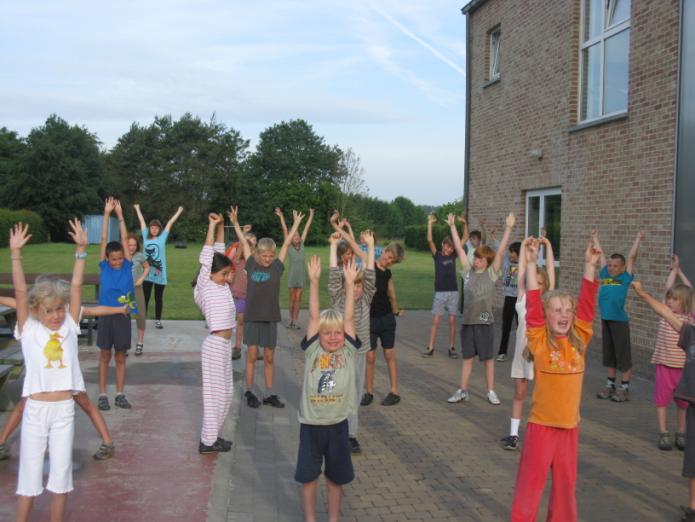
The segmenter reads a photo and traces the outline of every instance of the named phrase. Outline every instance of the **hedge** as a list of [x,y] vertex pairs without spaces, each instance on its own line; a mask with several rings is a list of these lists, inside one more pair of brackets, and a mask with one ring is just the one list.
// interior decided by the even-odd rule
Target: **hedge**
[[[429,247],[427,241],[427,227],[426,223],[421,225],[413,225],[405,227],[405,243],[407,247],[412,249],[428,251]],[[433,240],[438,250],[440,249],[442,239],[450,234],[450,229],[448,225],[442,224],[434,224],[432,228]]]
[[20,221],[29,225],[29,232],[32,236],[31,243],[43,243],[49,241],[49,236],[48,231],[41,217],[35,212],[27,210],[12,210],[4,208],[0,208],[0,246],[7,246],[9,241],[9,230],[14,224]]

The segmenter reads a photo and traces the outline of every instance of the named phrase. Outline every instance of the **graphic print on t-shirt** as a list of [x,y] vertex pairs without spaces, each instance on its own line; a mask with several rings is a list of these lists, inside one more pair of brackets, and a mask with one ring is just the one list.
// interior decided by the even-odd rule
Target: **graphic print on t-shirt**
[[68,367],[63,362],[63,356],[64,350],[62,347],[61,335],[57,332],[53,332],[49,334],[49,339],[46,343],[43,352],[47,360],[46,368],[54,368],[53,363],[54,361],[60,364],[56,368],[64,368]]
[[610,276],[601,279],[601,286],[623,286],[623,283],[618,279],[617,279]]
[[162,263],[160,257],[160,252],[158,244],[148,244],[145,248],[146,259],[152,270],[153,269],[156,275],[160,274],[162,270]]
[[270,272],[260,271],[253,271],[251,275],[251,281],[255,283],[264,283],[270,280],[271,276]]
[[319,403],[336,402],[342,399],[342,394],[335,395],[332,393],[337,384],[335,377],[336,370],[346,366],[344,358],[342,354],[332,353],[333,354],[325,353],[318,356],[315,360],[312,370],[320,369],[321,375],[317,387],[316,393],[311,395],[310,399],[313,404]]

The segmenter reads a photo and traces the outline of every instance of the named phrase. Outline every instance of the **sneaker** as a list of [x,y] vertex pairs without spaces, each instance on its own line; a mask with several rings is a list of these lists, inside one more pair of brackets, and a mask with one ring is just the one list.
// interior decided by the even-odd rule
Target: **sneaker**
[[360,403],[361,406],[366,406],[370,405],[373,401],[373,394],[366,392],[363,396]]
[[228,451],[231,450],[233,443],[220,437],[218,437],[215,444],[219,444],[221,447],[226,448],[224,451]]
[[505,450],[514,451],[518,450],[519,444],[519,438],[520,437],[511,435],[503,439],[503,447]]
[[400,396],[391,392],[389,392],[386,397],[382,400],[381,405],[384,406],[392,406],[398,404],[400,401]]
[[611,386],[606,386],[602,391],[597,393],[596,396],[599,399],[608,400],[606,399],[611,399],[615,395],[616,391],[615,387]]
[[232,349],[232,360],[237,360],[241,358],[241,349],[242,348],[236,347]]
[[449,358],[453,359],[457,359],[458,358],[458,354],[455,348],[454,347],[450,347],[448,351],[448,354]]
[[361,449],[360,445],[358,441],[355,437],[350,437],[348,438],[350,449],[351,454],[359,454],[361,453]]
[[135,355],[138,356],[142,355],[144,346],[142,343],[138,343],[136,344]]
[[507,355],[503,353],[501,353],[496,357],[496,361],[499,362],[503,362],[507,361]]
[[272,395],[263,398],[263,404],[265,405],[269,405],[275,408],[284,408],[285,404],[278,399],[277,395]]
[[97,451],[92,457],[96,460],[105,460],[109,459],[114,455],[115,447],[113,442],[109,444],[102,442],[99,447]]
[[429,347],[422,353],[422,357],[425,358],[432,357],[434,353],[434,349],[429,349]]
[[458,389],[451,397],[446,400],[450,403],[457,403],[463,401],[467,401],[470,399],[469,395],[467,391],[462,389]]
[[5,460],[9,459],[10,456],[9,449],[5,443],[1,444],[0,445],[0,460]]
[[228,447],[224,445],[220,444],[219,439],[211,445],[205,445],[201,440],[198,450],[200,454],[208,454],[220,452],[227,452],[231,450],[231,445]]
[[487,394],[487,399],[490,404],[494,405],[498,405],[501,403],[495,391],[493,390],[489,390]]
[[661,432],[658,436],[658,448],[663,451],[671,451],[673,448],[673,442],[669,433],[667,432]]
[[688,507],[685,507],[681,506],[681,508],[683,512],[683,514],[680,519],[681,522],[695,522],[695,510],[692,509]]
[[683,433],[676,432],[675,437],[675,441],[674,445],[678,450],[683,451],[685,450],[686,440],[686,435],[687,434]]
[[98,397],[97,405],[99,410],[106,411],[111,409],[109,404],[108,397],[104,395],[102,395]]
[[124,394],[120,394],[115,397],[115,398],[114,402],[117,407],[125,409],[129,409],[132,407],[131,405]]
[[630,400],[629,395],[629,389],[622,388],[618,388],[615,392],[611,399],[614,402],[626,402]]
[[259,408],[261,403],[254,393],[250,391],[246,391],[245,396],[247,401],[247,405],[252,408]]
[[155,328],[158,329],[163,329],[163,326],[160,320],[156,320],[155,323]]
[[296,330],[300,330],[301,328],[301,327],[298,323],[294,323],[293,328]]

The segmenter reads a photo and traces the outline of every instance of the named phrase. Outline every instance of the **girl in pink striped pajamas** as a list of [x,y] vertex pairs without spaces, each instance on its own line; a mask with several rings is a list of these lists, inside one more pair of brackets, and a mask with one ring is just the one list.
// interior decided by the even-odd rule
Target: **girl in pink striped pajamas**
[[223,216],[212,213],[208,215],[209,225],[206,240],[199,258],[200,268],[194,291],[194,299],[204,316],[210,332],[203,342],[201,350],[203,397],[203,418],[199,448],[199,453],[203,454],[230,451],[232,442],[219,437],[231,403],[232,391],[231,339],[236,317],[235,307],[228,282],[231,271],[231,262],[224,254],[223,231]]

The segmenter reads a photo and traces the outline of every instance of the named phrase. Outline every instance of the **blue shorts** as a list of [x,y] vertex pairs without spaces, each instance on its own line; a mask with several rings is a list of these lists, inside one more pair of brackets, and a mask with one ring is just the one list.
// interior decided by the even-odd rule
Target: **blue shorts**
[[348,438],[348,423],[347,419],[337,424],[329,425],[316,425],[300,424],[300,440],[295,477],[296,481],[304,484],[312,482],[320,476],[324,459],[325,463],[324,473],[327,479],[338,485],[344,485],[354,480],[354,475]]

